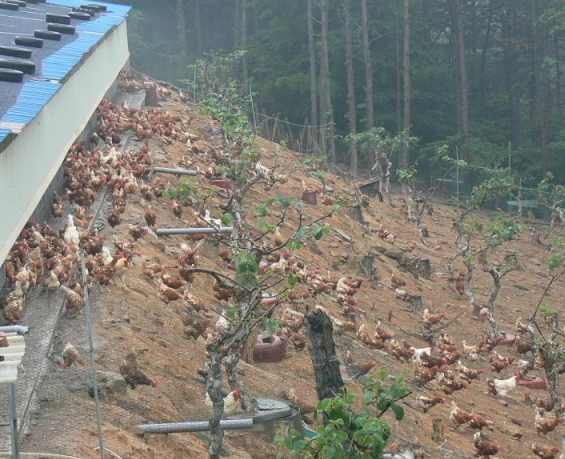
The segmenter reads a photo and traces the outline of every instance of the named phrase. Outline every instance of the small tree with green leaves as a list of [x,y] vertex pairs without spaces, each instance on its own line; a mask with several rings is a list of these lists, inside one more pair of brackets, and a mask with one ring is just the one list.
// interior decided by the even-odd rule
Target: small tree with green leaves
[[385,192],[391,205],[392,205],[392,197],[390,191],[390,185],[393,162],[393,156],[397,156],[404,144],[411,145],[417,143],[418,139],[414,137],[407,136],[405,130],[394,136],[389,135],[385,128],[380,127],[376,127],[366,131],[345,136],[346,141],[354,142],[361,147],[366,148],[371,148],[374,152],[374,161],[371,170],[379,180],[379,193]]
[[516,238],[520,230],[518,223],[504,215],[500,215],[489,225],[484,225],[481,219],[475,217],[476,212],[488,202],[507,195],[511,182],[506,175],[494,170],[492,176],[473,188],[471,198],[467,201],[466,206],[459,213],[453,225],[455,233],[455,250],[448,260],[447,268],[450,275],[454,276],[453,262],[456,258],[461,257],[467,271],[464,275],[464,285],[465,291],[474,309],[474,315],[479,316],[480,308],[470,287],[474,268],[474,263],[478,260],[480,267],[493,278],[493,289],[487,304],[488,310],[487,317],[496,336],[500,333],[494,316],[494,307],[504,276],[519,268],[518,260],[515,252],[508,252],[504,250],[504,244]]
[[546,176],[538,185],[538,203],[540,204],[550,212],[550,223],[545,238],[548,239],[553,232],[557,220],[558,220],[565,224],[565,186],[553,182],[554,178],[552,173],[548,172]]
[[[256,144],[247,117],[238,104],[241,100],[236,84],[229,83],[213,84],[209,88],[223,88],[222,93],[210,92],[200,102],[201,110],[218,122],[222,141],[222,149],[215,152],[216,170],[221,169],[224,176],[232,180],[232,188],[228,193],[216,192],[221,201],[220,208],[224,214],[222,220],[231,223],[233,230],[228,242],[235,273],[195,267],[190,272],[211,276],[215,280],[216,288],[226,292],[228,304],[222,312],[216,311],[223,319],[224,326],[212,337],[207,340],[207,391],[213,406],[210,421],[211,441],[209,458],[218,459],[223,443],[223,432],[220,428],[220,421],[224,413],[224,401],[221,393],[222,383],[221,369],[223,364],[231,390],[240,389],[243,408],[252,413],[256,407],[256,400],[240,380],[236,369],[241,357],[240,351],[255,328],[273,328],[271,316],[275,307],[283,301],[297,282],[290,268],[283,263],[276,269],[261,273],[260,266],[262,258],[274,254],[284,248],[290,250],[299,248],[307,240],[315,241],[331,230],[323,224],[323,220],[331,216],[339,207],[335,205],[329,212],[317,219],[310,218],[303,210],[301,202],[281,195],[269,198],[258,205],[250,206],[248,192],[260,183],[267,188],[284,179],[277,166],[268,168],[260,163]],[[296,223],[294,233],[281,243],[269,243],[266,238],[289,219],[292,214]],[[263,292],[274,293],[279,300],[273,305],[266,305],[263,301]],[[279,217],[270,216],[274,208]],[[214,76],[207,72],[207,79]]]
[[[420,239],[424,245],[428,245],[426,238],[428,237],[426,228],[423,222],[427,205],[439,187],[441,182],[427,189],[424,195],[420,199],[416,195],[416,185],[418,161],[415,161],[409,169],[397,169],[396,173],[398,180],[403,186],[406,192],[407,211],[408,213],[407,217],[409,221],[415,221]],[[446,155],[448,149],[448,145],[443,145],[438,150],[435,156],[438,166],[445,164],[448,166],[443,175],[442,179],[446,178],[456,167],[462,167],[466,164],[462,161],[456,161]]]
[[401,421],[404,416],[404,410],[397,402],[412,393],[404,384],[401,376],[397,376],[394,383],[386,388],[385,383],[389,375],[385,370],[374,375],[370,375],[364,388],[363,400],[359,402],[361,407],[357,408],[357,397],[355,393],[344,390],[333,397],[321,400],[317,405],[316,418],[323,421],[312,438],[305,438],[303,432],[294,430],[287,434],[279,432],[275,440],[278,448],[277,459],[312,459],[316,458],[337,459],[377,459],[382,457],[391,435],[390,423],[383,417],[389,410],[393,412],[396,420]]

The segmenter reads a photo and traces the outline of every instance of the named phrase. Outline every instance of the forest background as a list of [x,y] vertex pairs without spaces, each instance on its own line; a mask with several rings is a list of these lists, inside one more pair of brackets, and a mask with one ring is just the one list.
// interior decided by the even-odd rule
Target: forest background
[[353,175],[367,177],[374,162],[375,146],[363,141],[362,134],[382,126],[391,136],[414,137],[418,142],[401,142],[391,158],[393,169],[416,167],[420,183],[426,185],[443,176],[437,151],[448,154],[473,166],[460,177],[467,190],[484,178],[482,171],[500,170],[520,188],[521,198],[537,199],[540,183],[550,171],[556,184],[565,184],[565,124],[564,120],[565,0],[131,0],[133,10],[128,20],[132,68],[154,78],[180,85],[196,100],[210,91],[222,91],[235,83],[256,127],[263,127],[263,135],[311,155],[321,155]]

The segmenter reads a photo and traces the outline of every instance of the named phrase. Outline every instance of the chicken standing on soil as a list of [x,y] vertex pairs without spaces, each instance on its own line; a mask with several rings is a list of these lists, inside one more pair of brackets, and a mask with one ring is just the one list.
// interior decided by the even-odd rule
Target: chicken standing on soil
[[151,207],[153,206],[149,205],[144,215],[144,218],[148,227],[152,227],[155,226],[157,216],[155,210]]
[[474,439],[474,443],[478,456],[484,459],[488,459],[492,456],[496,455],[502,450],[502,446],[499,444],[497,444],[483,440],[481,436],[481,432],[476,432],[473,437]]
[[[224,398],[224,415],[230,415],[242,411],[240,400],[241,391],[238,387],[231,392],[227,394]],[[212,407],[213,405],[208,393],[206,393],[205,405]]]
[[471,418],[471,413],[458,407],[457,403],[453,399],[451,403],[450,419],[454,425],[458,428],[463,424],[468,423]]
[[64,369],[72,366],[72,365],[77,359],[79,355],[76,349],[71,343],[67,343],[63,351],[62,355],[63,361],[59,366]]
[[373,368],[377,365],[378,361],[360,362],[354,360],[349,350],[346,353],[346,357],[345,361],[346,365],[351,367],[356,370],[357,375],[362,374],[366,374]]
[[443,397],[430,397],[422,394],[417,397],[417,404],[421,407],[423,412],[425,413],[431,408],[436,405],[441,403],[443,404],[447,403],[447,398]]
[[380,320],[378,320],[375,333],[374,335],[375,339],[380,339],[384,341],[384,340],[391,339],[395,336],[395,333],[391,331],[382,324]]
[[74,317],[83,309],[85,305],[85,301],[83,296],[79,293],[72,289],[64,285],[60,287],[65,293],[66,297],[66,315],[70,317]]
[[510,365],[516,358],[513,356],[504,357],[494,351],[490,357],[490,361],[491,369],[498,373],[502,370]]
[[531,447],[531,450],[533,454],[541,459],[554,459],[560,453],[561,449],[557,447],[550,448],[548,447],[539,446],[534,442]]
[[69,214],[67,224],[64,233],[63,238],[66,244],[73,244],[78,247],[80,242],[80,238],[79,233],[75,225],[73,216]]
[[158,387],[158,381],[150,378],[138,369],[137,358],[137,353],[134,348],[122,361],[119,367],[120,374],[121,374],[127,384],[131,389],[135,389],[139,385],[149,385],[154,388]]
[[542,416],[543,410],[541,409],[537,409],[534,424],[537,434],[543,434],[547,439],[547,433],[552,431],[561,423],[565,422],[565,418],[561,417],[549,418],[545,418]]
[[463,365],[461,361],[457,361],[456,365],[456,369],[457,369],[461,378],[466,380],[469,381],[473,379],[477,379],[480,375],[481,374],[485,372],[485,370],[483,369],[470,369],[464,365]]
[[[504,397],[512,390],[516,387],[517,383],[517,379],[519,378],[519,375],[515,375],[511,377],[503,380],[499,379],[495,379],[491,380],[494,389],[497,395]],[[489,383],[489,380],[486,381]]]
[[471,412],[470,417],[468,423],[471,428],[476,429],[482,430],[483,427],[491,428],[492,424],[493,426],[493,421],[489,420],[488,420],[482,416],[474,412]]
[[314,413],[316,410],[316,405],[308,402],[307,401],[296,396],[295,389],[291,387],[288,392],[289,393],[283,392],[282,397],[300,408],[302,415],[307,414]]
[[8,321],[13,324],[18,324],[23,316],[23,298],[13,298],[2,310],[2,314],[4,318]]
[[445,313],[430,314],[429,309],[425,309],[423,313],[423,317],[424,325],[425,328],[430,328],[434,325],[438,324],[443,319],[447,317]]

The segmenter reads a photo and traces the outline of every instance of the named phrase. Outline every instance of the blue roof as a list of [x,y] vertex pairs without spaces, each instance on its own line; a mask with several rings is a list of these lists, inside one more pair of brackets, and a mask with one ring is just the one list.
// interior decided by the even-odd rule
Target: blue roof
[[[47,3],[29,4],[25,7],[20,7],[18,11],[2,10],[0,17],[0,46],[25,46],[15,45],[15,36],[25,36],[34,37],[34,30],[47,30],[46,13],[59,14],[67,14],[74,8],[78,8],[85,4],[106,6],[106,11],[100,11],[89,21],[82,21],[78,19],[71,19],[71,25],[75,26],[75,34],[62,34],[60,41],[44,39],[42,48],[27,47],[33,52],[31,58],[22,60],[34,62],[36,69],[33,75],[24,74],[24,81],[19,83],[0,81],[0,144],[7,138],[12,128],[11,124],[27,124],[41,111],[44,106],[59,89],[72,70],[79,65],[84,56],[92,49],[116,26],[124,22],[131,8],[130,6],[96,1],[74,0],[47,0]],[[8,56],[0,56],[7,59],[21,59]]]

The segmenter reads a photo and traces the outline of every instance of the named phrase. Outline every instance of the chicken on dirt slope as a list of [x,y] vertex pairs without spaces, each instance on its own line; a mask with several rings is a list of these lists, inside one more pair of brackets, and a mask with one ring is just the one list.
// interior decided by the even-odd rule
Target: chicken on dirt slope
[[150,378],[138,369],[137,358],[138,350],[137,352],[134,348],[122,361],[119,367],[120,373],[130,388],[135,389],[139,385],[149,385],[154,388],[158,387],[158,381]]

